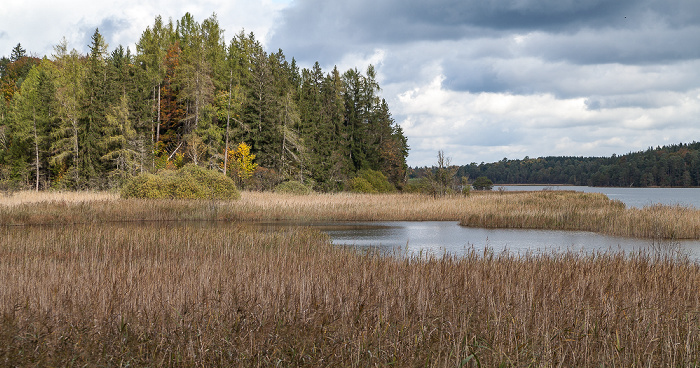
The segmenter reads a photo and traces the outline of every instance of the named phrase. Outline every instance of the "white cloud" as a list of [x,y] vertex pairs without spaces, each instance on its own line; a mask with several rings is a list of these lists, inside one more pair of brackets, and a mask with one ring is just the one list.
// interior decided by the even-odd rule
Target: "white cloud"
[[397,95],[394,101],[394,112],[408,137],[412,150],[409,165],[430,165],[434,163],[434,155],[441,150],[458,162],[465,163],[476,161],[493,162],[505,157],[520,158],[526,155],[533,157],[552,155],[572,155],[576,156],[607,155],[645,149],[649,146],[658,144],[659,136],[650,132],[663,132],[669,142],[683,142],[700,133],[700,128],[688,116],[700,116],[700,105],[696,90],[677,96],[674,104],[651,108],[627,107],[592,110],[587,107],[585,98],[558,98],[551,94],[519,95],[504,93],[453,91],[444,88],[444,75],[438,75],[430,82]]
[[11,2],[3,5],[0,11],[0,32],[7,32],[6,37],[0,39],[0,55],[9,55],[12,48],[19,42],[29,52],[33,52],[39,55],[50,55],[55,45],[65,36],[70,46],[82,52],[87,52],[87,41],[98,26],[109,20],[119,23],[120,27],[107,38],[111,50],[119,44],[131,47],[132,51],[141,34],[147,27],[152,25],[156,16],[160,15],[166,23],[171,17],[174,23],[189,11],[199,23],[216,12],[221,27],[225,30],[225,36],[227,42],[242,29],[255,34],[257,39],[265,45],[269,38],[272,25],[278,20],[279,12],[289,5],[289,1],[280,1],[266,0],[253,2],[242,0],[215,0],[194,2],[182,0],[168,1],[162,0],[150,1],[120,0],[108,2],[79,0],[71,1],[47,1],[30,0],[22,2]]
[[65,35],[71,47],[87,52],[87,41],[97,25],[108,28],[110,49],[120,44],[132,47],[157,15],[176,21],[189,11],[200,22],[216,12],[227,42],[242,29],[253,33],[270,50],[283,49],[289,60],[293,57],[304,67],[310,67],[317,59],[328,73],[335,64],[342,72],[352,67],[364,72],[370,63],[376,66],[378,80],[396,121],[402,125],[411,145],[409,165],[431,165],[438,150],[442,150],[458,164],[514,158],[554,155],[601,156],[644,149],[666,143],[689,142],[700,138],[700,59],[700,20],[695,2],[680,0],[631,0],[587,2],[556,2],[543,8],[534,2],[518,2],[519,6],[473,0],[438,3],[383,1],[262,0],[144,1],[12,1],[0,7],[0,56],[7,56],[19,41],[27,51],[46,56]]

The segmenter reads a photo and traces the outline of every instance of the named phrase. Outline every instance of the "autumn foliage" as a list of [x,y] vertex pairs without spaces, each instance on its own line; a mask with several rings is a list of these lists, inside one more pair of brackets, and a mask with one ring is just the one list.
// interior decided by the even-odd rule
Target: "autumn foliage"
[[253,174],[258,166],[254,161],[257,155],[251,154],[251,147],[244,142],[242,142],[234,149],[228,151],[227,167],[226,170],[228,175],[243,181],[249,179]]

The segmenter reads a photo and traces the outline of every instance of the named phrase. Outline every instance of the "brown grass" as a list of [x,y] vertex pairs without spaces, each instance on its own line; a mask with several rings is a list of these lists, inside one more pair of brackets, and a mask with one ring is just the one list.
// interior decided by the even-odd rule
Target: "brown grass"
[[206,226],[194,224],[126,224],[14,227],[0,229],[0,366],[400,366],[530,366],[697,366],[700,362],[700,265],[683,260],[604,254],[515,255],[472,252],[461,258],[405,259],[357,253],[333,246],[318,231],[298,230],[280,233],[256,233],[236,225],[222,223]]
[[0,199],[0,224],[11,225],[62,223],[100,223],[120,221],[297,221],[306,222],[329,221],[459,221],[465,226],[496,228],[513,228],[581,230],[613,235],[660,239],[700,239],[700,210],[676,206],[652,206],[641,209],[627,208],[621,202],[609,199],[602,194],[561,191],[541,191],[537,192],[475,193],[467,197],[434,198],[416,194],[384,194],[380,195],[341,193],[298,196],[272,193],[244,192],[240,201],[122,200],[112,194],[105,193],[75,194],[70,193],[42,194],[37,199],[28,194]]
[[594,193],[581,193],[561,191],[540,191],[491,196],[487,205],[463,215],[460,223],[464,226],[495,228],[521,228],[536,229],[581,230],[620,236],[660,239],[700,239],[700,210],[679,206],[654,205],[642,208],[626,208],[622,202],[608,199],[605,195]]
[[119,193],[100,191],[25,191],[11,192],[0,194],[0,206],[15,206],[28,203],[51,202],[67,202],[72,203],[83,202],[106,201],[113,201],[119,199]]

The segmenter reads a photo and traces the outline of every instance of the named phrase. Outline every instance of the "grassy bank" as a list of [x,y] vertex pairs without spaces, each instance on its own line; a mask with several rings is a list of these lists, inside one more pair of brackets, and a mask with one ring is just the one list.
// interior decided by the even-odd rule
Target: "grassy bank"
[[250,232],[241,226],[222,223],[209,228],[191,224],[113,224],[0,228],[0,365],[11,366],[380,366],[392,364],[399,366],[495,366],[691,366],[700,364],[700,265],[686,261],[635,256],[565,254],[520,256],[472,252],[463,258],[401,259],[358,253],[331,246],[323,234],[307,230],[273,233]]
[[520,228],[594,231],[602,234],[661,239],[700,239],[700,210],[674,206],[654,206],[641,209],[627,208],[619,201],[610,200],[602,194],[561,191],[540,191],[536,192],[474,193],[467,197],[434,198],[416,194],[315,194],[299,196],[272,193],[244,192],[240,200],[234,201],[123,200],[114,195],[106,193],[88,193],[83,197],[73,193],[40,194],[40,201],[25,193],[18,197],[0,197],[0,224],[11,225],[58,223],[100,223],[120,221],[190,221],[194,220],[245,221],[459,221],[466,226],[493,228]]

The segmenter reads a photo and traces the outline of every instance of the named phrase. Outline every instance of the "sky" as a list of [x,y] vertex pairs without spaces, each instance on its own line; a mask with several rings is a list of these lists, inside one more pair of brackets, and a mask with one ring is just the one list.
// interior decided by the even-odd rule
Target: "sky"
[[641,151],[651,147],[700,141],[700,0],[261,0],[152,1],[118,0],[108,2],[77,0],[24,0],[0,6],[0,55],[9,56],[13,47],[19,42],[28,52],[40,56],[49,55],[64,36],[71,47],[86,53],[91,35],[97,26],[111,47],[133,46],[158,15],[176,20],[189,11],[199,23],[215,12],[228,42],[239,31],[253,32],[269,52],[281,49],[288,58],[309,69],[317,60],[327,73],[336,65],[342,71],[353,68],[363,71],[372,63],[395,122],[402,127],[410,145],[409,166],[434,166],[440,150],[457,165],[530,157],[557,156],[609,156]]

